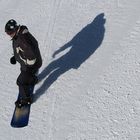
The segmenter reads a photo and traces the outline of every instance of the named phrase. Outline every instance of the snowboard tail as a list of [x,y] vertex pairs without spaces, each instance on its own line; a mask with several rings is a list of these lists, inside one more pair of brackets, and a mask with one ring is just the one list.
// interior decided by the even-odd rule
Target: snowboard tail
[[[24,127],[28,125],[30,112],[31,104],[27,105],[29,104],[25,105],[20,108],[16,106],[15,107],[15,108],[11,122],[11,126],[14,127],[18,127],[16,128],[20,127]],[[34,86],[31,86],[30,89],[30,93],[32,97],[33,94]],[[18,94],[18,100],[20,98],[20,94]]]

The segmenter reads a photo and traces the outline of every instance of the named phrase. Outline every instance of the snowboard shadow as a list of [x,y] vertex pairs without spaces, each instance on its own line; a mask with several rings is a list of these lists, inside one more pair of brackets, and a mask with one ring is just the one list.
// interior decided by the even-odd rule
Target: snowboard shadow
[[104,19],[104,13],[100,13],[102,14],[97,15],[95,19],[72,38],[72,40],[67,43],[59,49],[58,50],[54,52],[53,57],[54,57],[61,52],[68,48],[70,48],[70,50],[65,54],[56,60],[52,61],[39,75],[39,79],[41,80],[45,78],[46,78],[41,86],[37,89],[35,94],[34,95],[34,101],[36,101],[40,96],[44,94],[47,89],[63,74],[71,69],[78,69],[80,66],[82,64],[92,55],[101,44],[103,40],[105,31],[105,29],[104,25],[106,21],[106,19]]

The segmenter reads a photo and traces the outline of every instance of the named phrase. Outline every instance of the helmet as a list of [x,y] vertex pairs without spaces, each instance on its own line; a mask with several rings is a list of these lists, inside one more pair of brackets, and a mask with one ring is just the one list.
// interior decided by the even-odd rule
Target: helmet
[[13,19],[12,19],[8,21],[5,26],[5,32],[10,35],[11,34],[17,31],[18,27],[17,22]]

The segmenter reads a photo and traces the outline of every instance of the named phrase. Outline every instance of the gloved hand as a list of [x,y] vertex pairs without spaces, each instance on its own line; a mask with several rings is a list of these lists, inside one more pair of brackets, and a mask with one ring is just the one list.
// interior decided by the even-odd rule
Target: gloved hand
[[10,63],[14,65],[16,64],[16,60],[14,56],[10,58]]

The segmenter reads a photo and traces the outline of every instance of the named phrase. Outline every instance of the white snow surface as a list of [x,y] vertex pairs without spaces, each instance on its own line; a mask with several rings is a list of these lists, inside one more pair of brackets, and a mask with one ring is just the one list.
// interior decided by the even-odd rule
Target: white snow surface
[[[0,76],[0,140],[140,140],[140,40],[140,0],[62,0],[0,0]],[[42,56],[43,60],[43,64],[39,72],[39,77],[43,80],[35,88],[34,93],[37,101],[32,105],[30,114],[29,125],[23,128],[11,128],[10,123],[14,109],[14,103],[18,94],[18,88],[16,84],[16,80],[20,71],[19,64],[15,65],[10,65],[9,60],[13,53],[12,47],[12,43],[4,31],[5,23],[10,19],[15,19],[21,25],[26,25],[32,34],[37,38]],[[53,59],[52,55],[60,50],[58,54]]]

